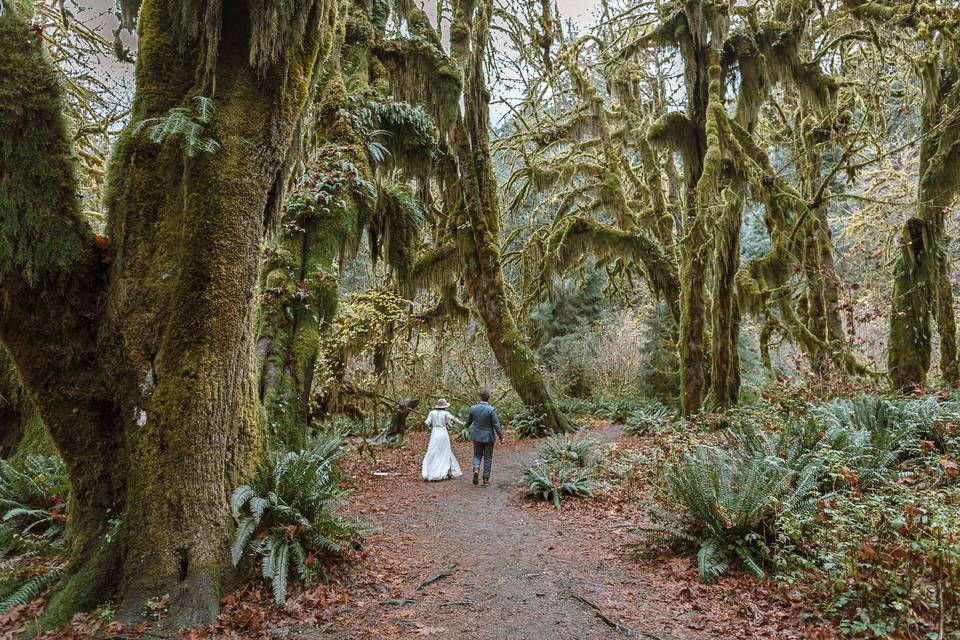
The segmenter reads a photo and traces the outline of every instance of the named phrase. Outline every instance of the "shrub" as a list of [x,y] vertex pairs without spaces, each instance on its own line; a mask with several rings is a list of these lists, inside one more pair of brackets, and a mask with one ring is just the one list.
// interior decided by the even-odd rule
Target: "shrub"
[[669,410],[660,403],[654,403],[633,411],[626,417],[624,432],[629,435],[634,436],[639,436],[658,431],[669,425],[671,418],[671,414]]
[[574,440],[567,436],[555,436],[542,445],[537,458],[531,466],[525,469],[519,483],[530,495],[543,500],[552,502],[556,508],[560,508],[562,496],[592,497],[595,491],[604,485],[596,478],[597,472],[595,465],[597,441],[589,439]]
[[678,538],[695,540],[699,547],[697,555],[700,579],[705,582],[713,582],[726,571],[731,557],[737,557],[749,571],[760,577],[766,575],[762,565],[768,560],[767,542],[772,538],[776,519],[785,512],[809,511],[814,505],[813,492],[816,487],[820,466],[816,451],[815,438],[808,426],[788,425],[780,435],[756,430],[751,423],[746,422],[726,432],[729,448],[698,447],[694,453],[685,454],[678,463],[667,468],[667,481],[671,493],[686,509],[688,518],[681,531],[686,532]]
[[567,435],[552,437],[541,446],[539,456],[541,460],[549,464],[566,462],[578,467],[592,467],[596,460],[597,454],[596,449],[598,444],[596,440],[587,438],[574,440]]
[[63,460],[57,456],[28,455],[16,464],[0,459],[0,529],[5,529],[21,538],[29,536],[48,542],[59,543],[65,530],[66,518],[65,511],[69,485]]
[[547,435],[546,425],[543,416],[530,407],[524,406],[513,413],[509,420],[509,426],[513,428],[519,438],[537,438]]
[[642,410],[647,406],[647,402],[643,399],[627,397],[619,397],[615,398],[599,398],[595,401],[593,409],[593,415],[601,419],[606,420],[612,423],[621,424],[625,423],[634,412]]
[[815,519],[808,514],[797,521],[791,518],[782,527],[793,534],[783,540],[779,560],[784,567],[810,569],[815,589],[822,594],[825,610],[840,619],[840,628],[849,633],[885,638],[910,630],[909,637],[951,637],[938,635],[938,628],[955,629],[960,627],[960,487],[919,489],[897,483],[885,483],[869,494],[845,491],[825,497]]
[[921,452],[921,433],[928,430],[933,421],[933,407],[926,402],[908,401],[897,402],[874,396],[862,396],[852,400],[844,399],[831,401],[813,409],[812,416],[823,428],[830,451],[828,458],[831,467],[843,469],[841,473],[835,475],[848,481],[868,485],[882,481],[901,460]]
[[587,497],[592,497],[601,484],[593,478],[592,468],[586,467],[579,467],[569,462],[551,462],[538,461],[525,470],[521,480],[521,484],[529,494],[546,501],[552,502],[556,508],[560,509],[562,496]]
[[335,513],[347,502],[334,461],[340,457],[344,438],[339,433],[318,438],[309,450],[274,456],[271,470],[267,471],[252,485],[242,485],[232,493],[231,508],[238,525],[231,552],[234,565],[238,565],[246,553],[259,557],[263,577],[271,580],[274,599],[279,604],[285,603],[289,570],[292,563],[301,579],[307,583],[311,582],[315,572],[308,562],[308,553],[317,551],[338,552],[355,543],[367,530],[361,521]]

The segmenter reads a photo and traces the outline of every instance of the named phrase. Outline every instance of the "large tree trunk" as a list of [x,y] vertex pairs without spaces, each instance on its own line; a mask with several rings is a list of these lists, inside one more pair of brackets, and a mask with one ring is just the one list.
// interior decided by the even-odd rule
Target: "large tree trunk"
[[892,385],[898,390],[909,391],[925,384],[931,356],[931,337],[930,312],[932,294],[927,274],[931,268],[930,239],[926,224],[920,219],[912,218],[905,224],[900,243],[900,254],[894,268],[893,298],[891,310],[888,349],[888,372]]
[[[253,321],[254,297],[264,230],[282,198],[291,147],[312,87],[331,14],[331,6],[317,2],[298,7],[299,15],[265,16],[245,3],[204,5],[202,16],[187,7],[158,0],[145,2],[141,12],[137,83],[131,122],[121,135],[111,162],[107,200],[110,249],[99,252],[77,211],[75,185],[53,72],[28,27],[4,16],[1,56],[18,40],[30,45],[29,70],[15,54],[0,58],[2,94],[25,96],[20,111],[0,111],[0,134],[33,130],[31,146],[57,161],[55,196],[41,195],[43,227],[28,224],[39,204],[2,200],[3,215],[21,223],[12,236],[15,246],[34,232],[44,237],[57,232],[70,255],[39,274],[1,265],[0,332],[67,466],[71,482],[70,566],[41,621],[47,627],[65,623],[74,613],[116,596],[122,617],[135,618],[149,598],[169,594],[169,624],[174,627],[208,624],[217,618],[220,597],[233,578],[227,550],[232,528],[226,497],[235,485],[250,478],[263,459],[264,444],[255,377]],[[187,130],[153,143],[137,126],[167,119],[175,113],[202,123],[199,134],[220,143],[214,152],[190,154]],[[29,191],[50,177],[6,145],[0,158],[0,185],[11,180],[17,190]],[[207,117],[197,110],[196,96],[208,96],[216,109]],[[49,97],[44,102],[32,92],[38,83]]]
[[903,227],[901,248],[895,268],[888,351],[888,370],[892,385],[903,391],[924,386],[931,359],[930,318],[935,318],[941,342],[940,369],[945,383],[954,384],[960,376],[958,371],[957,334],[945,226],[945,217],[960,188],[960,120],[954,115],[960,104],[956,84],[960,78],[960,65],[954,61],[946,70],[936,55],[922,67],[922,83],[925,95],[921,110],[921,131],[917,218],[908,219]]
[[455,4],[454,23],[451,28],[451,51],[464,74],[463,113],[453,129],[452,145],[457,161],[457,175],[445,185],[453,194],[459,191],[461,215],[469,224],[469,230],[457,234],[467,286],[485,326],[487,338],[498,361],[521,400],[535,411],[548,432],[568,432],[574,427],[553,402],[533,355],[511,313],[501,267],[499,249],[499,206],[490,150],[489,92],[486,86],[483,62],[488,41],[492,3],[465,1]]
[[707,121],[711,99],[722,99],[723,86],[719,76],[715,81],[718,85],[711,88],[711,69],[717,62],[713,49],[723,37],[723,33],[714,33],[711,29],[722,28],[723,20],[712,14],[714,9],[704,1],[687,4],[685,16],[685,32],[680,37],[680,46],[684,61],[684,75],[688,98],[686,114],[690,125],[685,143],[689,150],[683,155],[684,165],[683,169],[687,198],[679,243],[681,292],[680,303],[681,314],[679,344],[681,384],[681,410],[684,416],[700,412],[710,383],[708,377],[711,368],[708,359],[711,349],[707,344],[706,311],[710,306],[706,286],[710,242],[706,230],[708,212],[705,207],[706,189],[717,190],[720,168],[719,158],[711,170],[715,175],[703,181],[707,153],[711,145],[715,146],[714,153],[720,154],[719,141],[708,142]]

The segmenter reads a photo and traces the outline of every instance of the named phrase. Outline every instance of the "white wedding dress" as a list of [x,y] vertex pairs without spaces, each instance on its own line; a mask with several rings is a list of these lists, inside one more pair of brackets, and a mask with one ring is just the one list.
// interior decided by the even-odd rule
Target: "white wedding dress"
[[424,480],[433,481],[446,479],[448,475],[452,477],[460,477],[462,472],[452,450],[448,430],[449,425],[454,422],[454,417],[447,410],[435,409],[430,411],[426,419],[425,424],[431,427],[431,435],[427,452],[422,462],[422,476]]

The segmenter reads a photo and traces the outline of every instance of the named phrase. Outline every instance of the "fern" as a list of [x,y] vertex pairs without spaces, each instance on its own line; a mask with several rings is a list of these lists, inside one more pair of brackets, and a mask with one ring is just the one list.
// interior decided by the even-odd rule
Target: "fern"
[[759,430],[748,420],[727,429],[728,448],[699,447],[666,470],[668,485],[673,496],[684,506],[687,513],[686,530],[693,539],[699,541],[698,567],[701,581],[713,582],[728,569],[730,556],[737,556],[748,570],[761,578],[764,574],[762,565],[763,547],[760,542],[771,535],[777,517],[786,512],[800,512],[812,508],[816,488],[822,469],[816,426],[809,423],[787,425],[781,434],[772,434]]
[[636,436],[640,436],[660,430],[668,425],[670,421],[670,411],[660,403],[654,403],[649,406],[638,409],[630,413],[626,418],[624,431],[627,435]]
[[560,508],[563,496],[587,498],[593,497],[596,491],[604,486],[596,477],[596,469],[593,463],[595,456],[591,448],[596,446],[595,441],[564,442],[560,439],[554,439],[541,449],[541,456],[529,467],[525,469],[519,483],[529,495],[552,503],[556,508]]
[[929,430],[936,409],[923,401],[904,401],[900,403],[872,396],[862,396],[853,400],[842,399],[823,404],[812,411],[813,418],[826,433],[826,440],[836,462],[852,470],[856,475],[856,481],[867,485],[879,482],[903,459],[919,453],[921,434]]
[[192,108],[174,107],[162,116],[139,121],[133,129],[132,135],[137,136],[146,129],[148,139],[155,144],[161,144],[170,137],[182,136],[184,140],[184,151],[188,157],[193,157],[199,153],[214,153],[222,147],[216,139],[202,136],[204,127],[209,124],[214,111],[214,105],[212,99],[202,96],[194,96]]
[[575,440],[566,435],[551,436],[540,448],[539,458],[548,464],[567,462],[579,467],[589,467],[596,461],[596,449],[598,442],[593,439],[585,439]]
[[59,569],[35,575],[29,578],[15,588],[13,592],[0,602],[0,614],[6,613],[10,608],[28,604],[37,598],[49,587],[56,581],[60,574],[60,570]]
[[0,528],[18,532],[21,536],[32,535],[58,545],[65,530],[66,520],[66,504],[69,487],[64,462],[57,456],[29,455],[16,464],[0,459]]
[[234,490],[230,501],[239,525],[230,548],[233,565],[238,565],[246,554],[260,557],[261,573],[265,579],[270,580],[275,602],[282,605],[286,599],[291,559],[301,579],[309,583],[314,573],[307,561],[307,550],[339,552],[365,534],[368,529],[362,521],[335,513],[346,501],[335,462],[342,455],[343,435],[333,434],[317,440],[311,448],[301,452],[276,455],[272,459],[272,468],[267,471],[252,485],[244,485]]

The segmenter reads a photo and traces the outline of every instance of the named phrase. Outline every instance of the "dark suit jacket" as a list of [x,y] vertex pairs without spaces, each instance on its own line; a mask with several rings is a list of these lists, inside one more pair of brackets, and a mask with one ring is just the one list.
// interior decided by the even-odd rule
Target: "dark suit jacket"
[[475,442],[494,443],[497,436],[502,441],[504,437],[504,433],[499,421],[495,408],[487,402],[482,402],[471,407],[466,421],[465,426],[471,428],[469,436],[469,439]]

